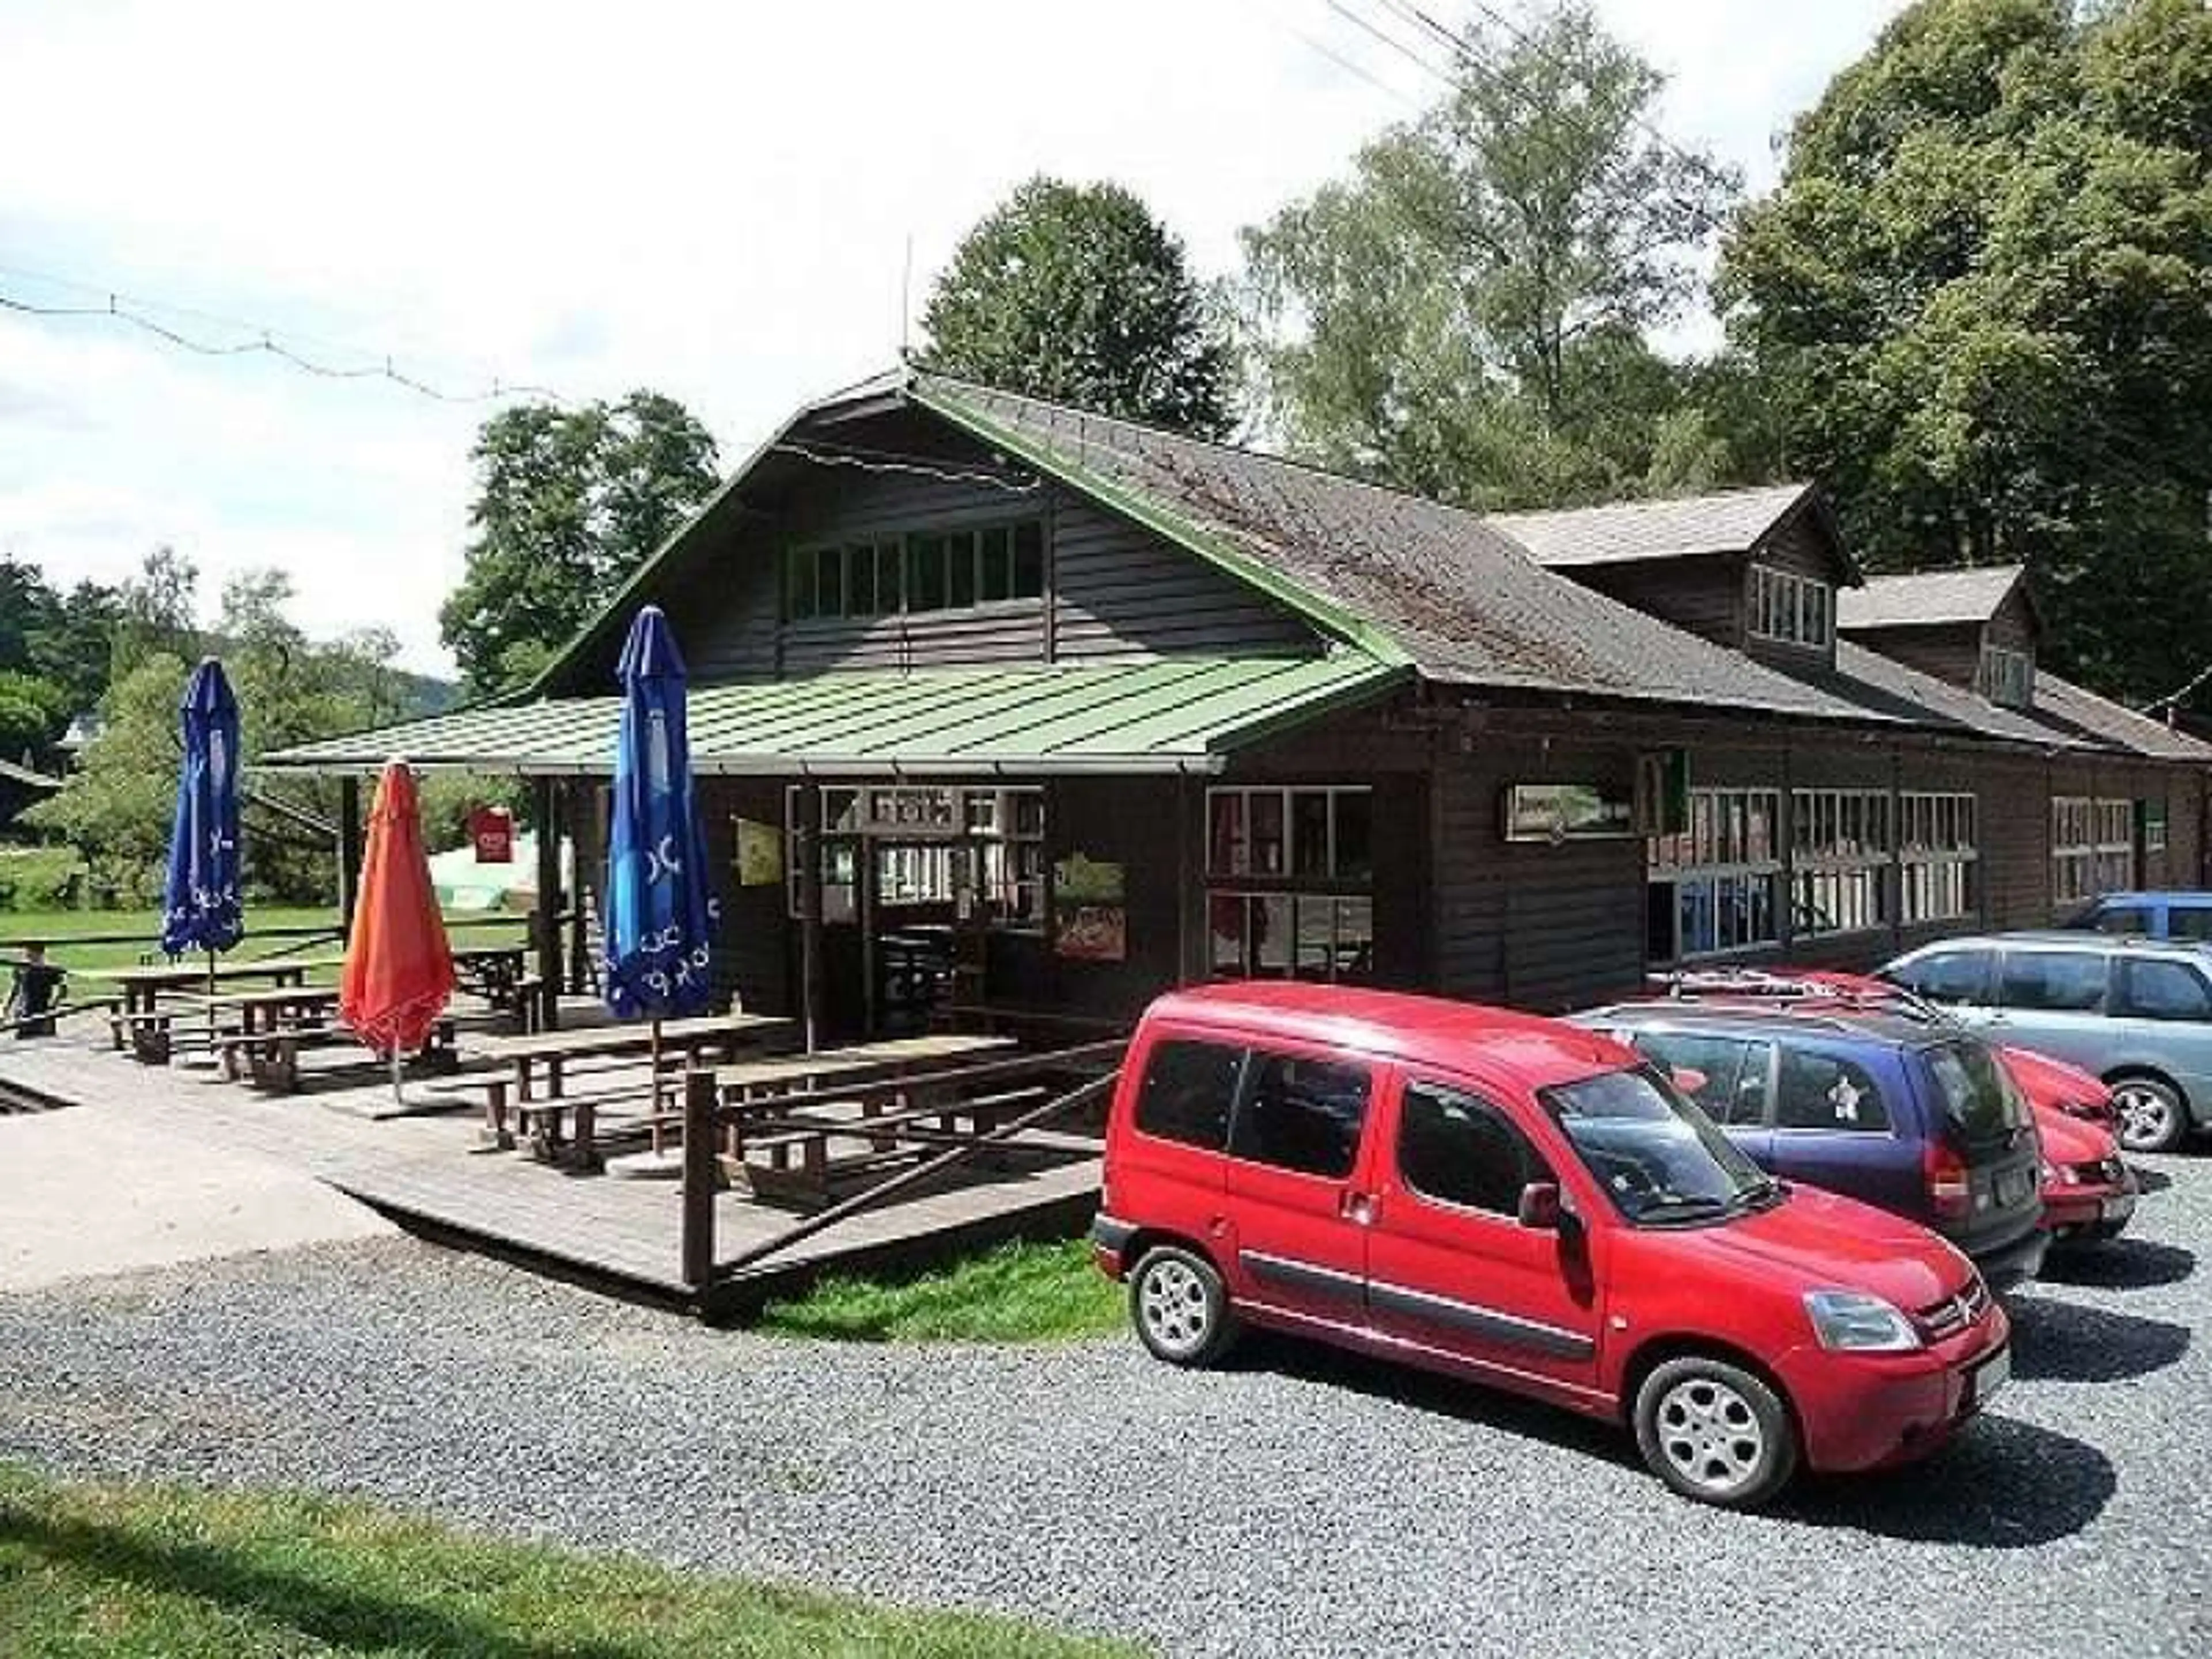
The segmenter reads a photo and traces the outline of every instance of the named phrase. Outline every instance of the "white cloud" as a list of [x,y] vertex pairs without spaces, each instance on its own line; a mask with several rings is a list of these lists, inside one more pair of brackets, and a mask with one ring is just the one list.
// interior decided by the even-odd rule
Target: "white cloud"
[[[1039,170],[1127,181],[1180,230],[1206,270],[1233,267],[1237,229],[1340,168],[1358,141],[1406,109],[1296,38],[1304,33],[1417,100],[1434,86],[1316,0],[1140,0],[1085,9],[998,0],[622,7],[403,2],[349,13],[289,4],[1,3],[0,265],[96,276],[127,291],[281,326],[298,342],[395,351],[407,369],[447,386],[538,380],[583,396],[652,384],[690,403],[735,460],[798,399],[888,363],[901,337],[901,270],[911,237],[917,299],[967,226],[1020,179]],[[210,597],[227,572],[263,562],[293,570],[309,626],[392,625],[418,665],[438,666],[434,608],[460,570],[474,418],[376,383],[325,385],[264,360],[197,360],[106,325],[0,318],[0,542],[66,579],[126,570],[155,540],[172,540],[202,562]],[[1896,6],[1886,0],[1781,9],[1742,0],[1609,0],[1607,19],[1673,76],[1668,125],[1767,177],[1768,139]],[[0,270],[0,292],[74,297]]]

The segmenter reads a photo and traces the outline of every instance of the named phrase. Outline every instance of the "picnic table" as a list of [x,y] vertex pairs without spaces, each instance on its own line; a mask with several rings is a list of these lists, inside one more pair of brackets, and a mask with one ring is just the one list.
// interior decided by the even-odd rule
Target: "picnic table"
[[[155,1014],[161,996],[191,992],[211,983],[223,985],[266,979],[277,987],[301,985],[308,971],[342,966],[343,957],[289,957],[218,963],[213,967],[181,962],[103,969],[81,969],[82,977],[104,979],[118,986],[122,997],[124,1017]],[[118,1029],[116,1047],[124,1046]]]
[[[568,1104],[566,1090],[569,1064],[580,1060],[633,1056],[650,1052],[655,1042],[649,1024],[627,1024],[483,1039],[476,1053],[502,1074],[472,1079],[468,1086],[483,1091],[489,1142],[505,1150],[515,1145],[508,1122],[511,1102],[522,1127],[538,1127],[538,1149],[550,1155],[561,1150],[560,1123]],[[725,1060],[750,1048],[792,1035],[794,1027],[789,1018],[735,1012],[663,1021],[659,1041],[662,1051],[675,1051],[689,1066],[708,1054]],[[572,1160],[588,1164],[594,1158],[592,1126],[596,1104],[605,1097],[586,1097],[574,1103],[574,1133],[568,1148]],[[657,1091],[657,1077],[644,1092]]]
[[528,948],[522,944],[466,945],[452,948],[451,955],[460,985],[498,1009],[508,1012],[519,1011],[520,989],[526,975]]

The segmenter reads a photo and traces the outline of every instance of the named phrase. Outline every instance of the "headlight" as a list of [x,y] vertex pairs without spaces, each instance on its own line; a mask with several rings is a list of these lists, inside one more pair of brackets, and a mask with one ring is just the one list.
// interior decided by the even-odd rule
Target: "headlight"
[[1863,1352],[1901,1352],[1920,1348],[1921,1338],[1905,1315],[1883,1298],[1864,1292],[1836,1289],[1806,1291],[1802,1300],[1818,1340],[1824,1347],[1832,1350]]

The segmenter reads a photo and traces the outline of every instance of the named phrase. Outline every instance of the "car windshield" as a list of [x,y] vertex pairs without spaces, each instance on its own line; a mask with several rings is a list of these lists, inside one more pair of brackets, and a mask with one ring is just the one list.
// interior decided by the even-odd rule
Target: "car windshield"
[[1698,1108],[1648,1067],[1611,1072],[1543,1091],[1539,1096],[1587,1169],[1630,1221],[1641,1224],[1682,1224],[1713,1219],[1778,1199],[1780,1190]]
[[1948,1118],[1965,1142],[1980,1144],[2007,1138],[2026,1120],[2026,1107],[2006,1071],[1986,1044],[1969,1040],[1934,1046],[1925,1051],[1926,1063]]

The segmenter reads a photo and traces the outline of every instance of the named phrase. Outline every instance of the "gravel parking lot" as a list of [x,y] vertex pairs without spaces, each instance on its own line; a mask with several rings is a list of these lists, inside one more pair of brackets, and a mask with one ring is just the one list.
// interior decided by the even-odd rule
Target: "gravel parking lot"
[[2212,1157],[2157,1160],[2134,1237],[2018,1298],[2017,1381],[1987,1418],[1937,1460],[1885,1478],[1801,1485],[1778,1513],[1730,1516],[1677,1501],[1637,1467],[1625,1437],[1490,1394],[1286,1343],[1253,1344],[1227,1373],[1184,1376],[1147,1360],[1128,1338],[1043,1349],[837,1347],[709,1330],[404,1239],[332,1245],[0,1297],[0,1453],[63,1471],[309,1486],[427,1508],[466,1522],[919,1601],[983,1605],[1142,1638],[1170,1654],[1334,1653],[2203,1655],[2212,1651],[2212,1361],[2202,1340],[2212,1304]]

